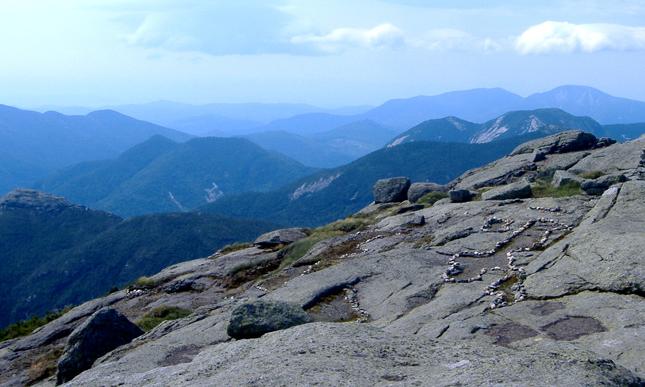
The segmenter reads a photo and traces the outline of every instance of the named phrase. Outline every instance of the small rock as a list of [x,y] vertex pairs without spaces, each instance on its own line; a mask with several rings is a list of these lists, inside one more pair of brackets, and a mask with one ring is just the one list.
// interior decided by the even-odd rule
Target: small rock
[[255,245],[261,248],[269,248],[281,245],[291,244],[292,243],[308,236],[304,229],[300,228],[289,228],[287,229],[281,229],[266,233],[258,237],[254,242]]
[[431,192],[446,192],[446,188],[444,185],[428,182],[425,183],[412,183],[408,191],[407,197],[410,202],[415,202],[425,195]]
[[182,279],[173,282],[163,287],[163,291],[167,293],[177,293],[191,291],[200,291],[205,288],[205,284],[200,284],[191,279]]
[[461,203],[471,201],[474,196],[474,195],[470,190],[462,189],[456,189],[458,190],[453,190],[449,191],[449,197],[451,202],[454,203]]
[[548,155],[550,149],[546,148],[539,148],[532,151],[532,162],[537,162],[541,161],[546,160],[546,155]]
[[88,318],[84,323],[79,326],[70,334],[65,350],[58,363],[57,383],[59,384],[67,382],[83,371],[90,368],[95,360],[118,347],[128,343],[144,333],[142,330],[117,311],[113,309],[101,309]]
[[382,179],[377,181],[374,185],[373,192],[375,203],[384,203],[401,202],[407,199],[408,190],[411,184],[409,179],[404,177],[396,177],[394,178]]
[[311,319],[305,311],[297,305],[284,302],[274,301],[261,301],[256,301],[243,304],[234,309],[227,330],[227,334],[236,339],[241,339],[256,338],[261,336],[266,333],[289,328],[295,326],[311,322]]
[[573,183],[581,184],[584,179],[570,172],[563,170],[556,170],[551,183],[553,187],[559,188],[559,187]]
[[617,141],[613,139],[606,137],[601,137],[598,141],[596,145],[596,148],[600,148],[609,146],[615,144]]
[[503,186],[497,187],[483,193],[481,198],[484,200],[502,200],[515,199],[530,198],[532,195],[530,184],[525,180],[520,180],[520,181]]
[[586,193],[590,195],[600,195],[611,186],[614,184],[621,183],[627,181],[627,178],[621,174],[616,175],[608,175],[602,176],[596,179],[590,180],[584,180],[581,185],[581,189]]

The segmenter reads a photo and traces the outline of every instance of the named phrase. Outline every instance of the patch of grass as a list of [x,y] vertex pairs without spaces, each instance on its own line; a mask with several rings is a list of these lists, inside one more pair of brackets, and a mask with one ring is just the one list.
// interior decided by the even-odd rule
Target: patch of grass
[[58,360],[63,353],[63,348],[59,347],[49,351],[35,358],[28,368],[27,373],[30,379],[30,384],[50,377],[56,374]]
[[572,196],[577,195],[582,193],[580,189],[580,184],[573,182],[561,185],[560,187],[554,187],[550,182],[543,180],[538,180],[532,185],[532,189],[533,197],[555,197],[555,198]]
[[348,233],[364,229],[372,223],[372,219],[364,217],[352,217],[354,216],[339,220],[329,224],[313,230],[311,236],[322,233],[333,232],[337,232]]
[[417,202],[418,204],[422,204],[428,206],[434,205],[436,202],[440,200],[448,197],[448,194],[445,192],[434,191],[428,193],[420,198]]
[[302,257],[317,243],[323,240],[338,236],[344,235],[345,233],[341,231],[325,230],[320,230],[318,229],[313,231],[310,236],[299,240],[288,246],[281,251],[282,257],[281,268],[287,267]]
[[252,246],[252,243],[248,242],[244,242],[242,243],[235,243],[227,245],[222,248],[218,251],[218,254],[223,255],[248,248]]
[[66,307],[65,309],[50,312],[43,316],[42,317],[36,316],[31,317],[31,318],[14,323],[0,330],[0,342],[11,339],[28,335],[32,333],[36,329],[58,318],[73,308],[71,307]]
[[149,331],[164,321],[179,319],[190,315],[191,311],[178,307],[162,306],[153,309],[140,318],[136,323],[143,331]]
[[605,175],[606,174],[601,171],[588,171],[580,174],[579,176],[586,179],[595,179]]
[[414,244],[414,248],[418,249],[423,248],[430,245],[431,244],[433,239],[432,235],[426,235],[416,240]]
[[141,277],[140,277],[132,283],[129,287],[131,289],[149,289],[153,288],[157,286],[157,281],[149,277],[143,276]]

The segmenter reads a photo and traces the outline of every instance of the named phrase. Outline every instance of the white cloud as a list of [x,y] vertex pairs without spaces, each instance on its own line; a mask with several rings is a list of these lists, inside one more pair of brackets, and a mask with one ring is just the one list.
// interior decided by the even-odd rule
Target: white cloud
[[422,49],[432,51],[498,51],[502,49],[502,45],[493,39],[477,37],[458,29],[437,29],[429,30],[418,36],[409,36],[396,26],[389,23],[384,23],[371,28],[364,29],[356,28],[337,28],[328,33],[316,35],[312,34],[295,36],[291,38],[291,43],[312,49],[325,53],[339,53],[353,48],[374,49],[389,49],[407,47]]
[[576,24],[565,22],[547,21],[540,24],[532,26],[526,30],[516,39],[515,46],[516,50],[523,54],[563,53],[580,52],[590,53],[605,50],[645,50],[645,27],[634,27],[615,24]]
[[337,28],[326,34],[322,35],[316,35],[312,34],[295,36],[291,38],[291,43],[299,45],[308,45],[323,52],[330,53],[335,53],[343,51],[350,48],[365,48],[370,49],[393,48],[403,46],[405,42],[404,33],[397,27],[388,23],[384,23],[368,29],[354,28]]

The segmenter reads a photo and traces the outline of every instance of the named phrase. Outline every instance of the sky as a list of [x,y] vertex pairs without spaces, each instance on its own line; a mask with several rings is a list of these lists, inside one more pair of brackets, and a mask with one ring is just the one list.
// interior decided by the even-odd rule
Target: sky
[[23,106],[60,105],[96,106],[168,100],[199,104],[213,102],[298,102],[330,107],[379,104],[389,99],[482,87],[502,87],[523,96],[565,84],[589,85],[614,95],[645,101],[645,0],[450,1],[446,0],[117,0],[0,0],[0,103]]

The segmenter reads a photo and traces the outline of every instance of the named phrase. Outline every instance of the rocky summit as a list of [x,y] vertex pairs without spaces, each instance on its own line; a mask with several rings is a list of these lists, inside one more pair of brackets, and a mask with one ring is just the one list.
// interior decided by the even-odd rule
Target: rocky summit
[[[224,249],[212,256],[176,264],[127,288],[77,306],[28,336],[0,343],[0,384],[9,386],[30,384],[55,385],[58,360],[80,329],[98,311],[110,307],[141,327],[158,308],[189,311],[177,318],[169,318],[95,360],[92,366],[69,380],[58,378],[69,386],[214,385],[421,385],[582,386],[595,385],[640,386],[645,385],[645,268],[645,138],[617,144],[573,131],[522,145],[506,157],[465,173],[443,188],[451,197],[411,204],[404,193],[410,185],[405,180],[380,182],[374,191],[379,200],[351,217],[305,232],[291,230],[267,235],[256,243]],[[96,327],[102,337],[116,333],[119,325],[106,323]],[[235,335],[241,321],[253,329],[250,334]]]

